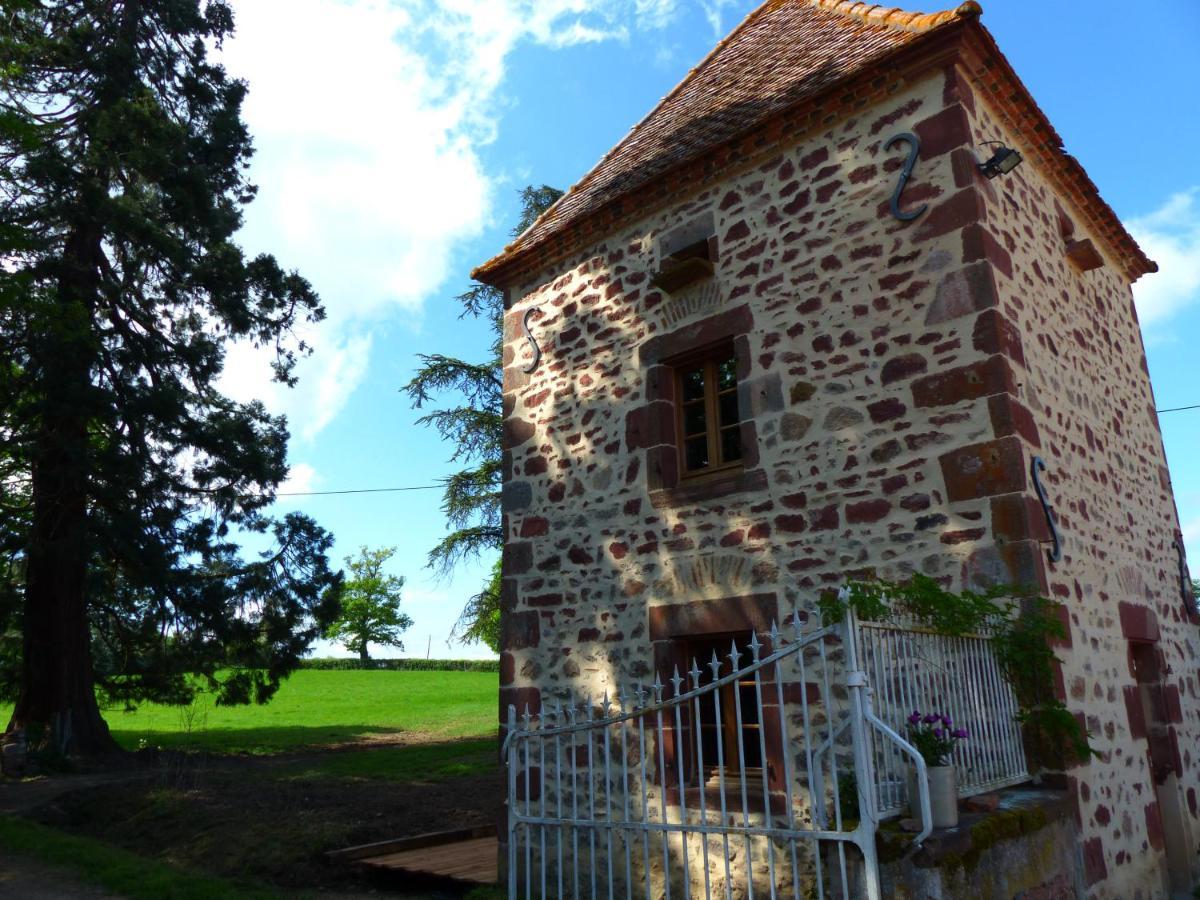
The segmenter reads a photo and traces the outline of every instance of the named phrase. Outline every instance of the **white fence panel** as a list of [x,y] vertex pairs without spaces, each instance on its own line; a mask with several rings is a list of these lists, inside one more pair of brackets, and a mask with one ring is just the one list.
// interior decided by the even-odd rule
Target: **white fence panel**
[[[967,729],[970,737],[958,743],[953,756],[960,797],[971,796],[1030,780],[1017,716],[1017,701],[994,656],[987,635],[945,636],[907,622],[855,621],[859,664],[872,685],[874,713],[901,736],[907,734],[907,718],[913,711],[945,713],[953,719],[954,727]],[[906,806],[906,774],[909,762],[887,741],[873,746],[879,814],[884,817],[897,814]]]

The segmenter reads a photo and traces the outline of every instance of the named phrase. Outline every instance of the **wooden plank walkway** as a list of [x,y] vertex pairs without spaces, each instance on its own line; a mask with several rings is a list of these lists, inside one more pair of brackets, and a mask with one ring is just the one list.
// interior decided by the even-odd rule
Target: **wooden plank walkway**
[[348,863],[382,873],[393,872],[482,884],[495,884],[498,880],[498,841],[493,828],[482,827],[448,832],[436,833],[348,848],[327,854],[331,861]]

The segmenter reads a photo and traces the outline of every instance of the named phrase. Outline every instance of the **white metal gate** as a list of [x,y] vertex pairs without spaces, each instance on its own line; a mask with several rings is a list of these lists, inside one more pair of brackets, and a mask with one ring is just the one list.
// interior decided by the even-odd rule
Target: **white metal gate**
[[788,639],[774,625],[762,642],[752,633],[741,651],[734,644],[724,659],[692,660],[689,671],[600,700],[556,704],[536,714],[509,706],[505,751],[508,767],[508,897],[630,898],[753,897],[880,898],[875,836],[879,817],[874,760],[881,743],[893,745],[917,767],[922,822],[930,821],[924,762],[910,745],[873,713],[865,675],[859,668],[854,626],[842,623],[806,630],[794,615]]

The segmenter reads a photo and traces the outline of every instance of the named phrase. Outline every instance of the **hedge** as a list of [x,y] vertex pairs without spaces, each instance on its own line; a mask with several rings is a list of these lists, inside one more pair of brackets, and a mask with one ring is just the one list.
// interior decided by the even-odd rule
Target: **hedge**
[[356,658],[314,658],[300,661],[300,668],[320,670],[381,670],[404,671],[454,671],[499,672],[499,660],[429,659],[412,658],[400,659],[377,659],[363,660]]

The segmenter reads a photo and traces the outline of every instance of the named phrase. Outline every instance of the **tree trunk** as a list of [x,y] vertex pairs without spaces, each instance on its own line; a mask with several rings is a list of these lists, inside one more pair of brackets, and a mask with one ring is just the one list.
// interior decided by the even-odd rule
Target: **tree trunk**
[[360,655],[360,660],[364,662],[369,661],[370,657],[369,656],[367,643],[368,642],[364,641],[361,646],[359,651]]
[[95,755],[118,750],[96,702],[90,648],[90,636],[85,589],[89,557],[88,517],[89,473],[88,397],[94,353],[91,316],[95,295],[95,265],[89,265],[100,248],[97,232],[78,227],[67,241],[58,289],[58,319],[40,338],[33,363],[40,377],[43,409],[32,457],[33,520],[28,548],[24,611],[23,667],[20,693],[7,730],[25,729],[28,742],[71,755]]

